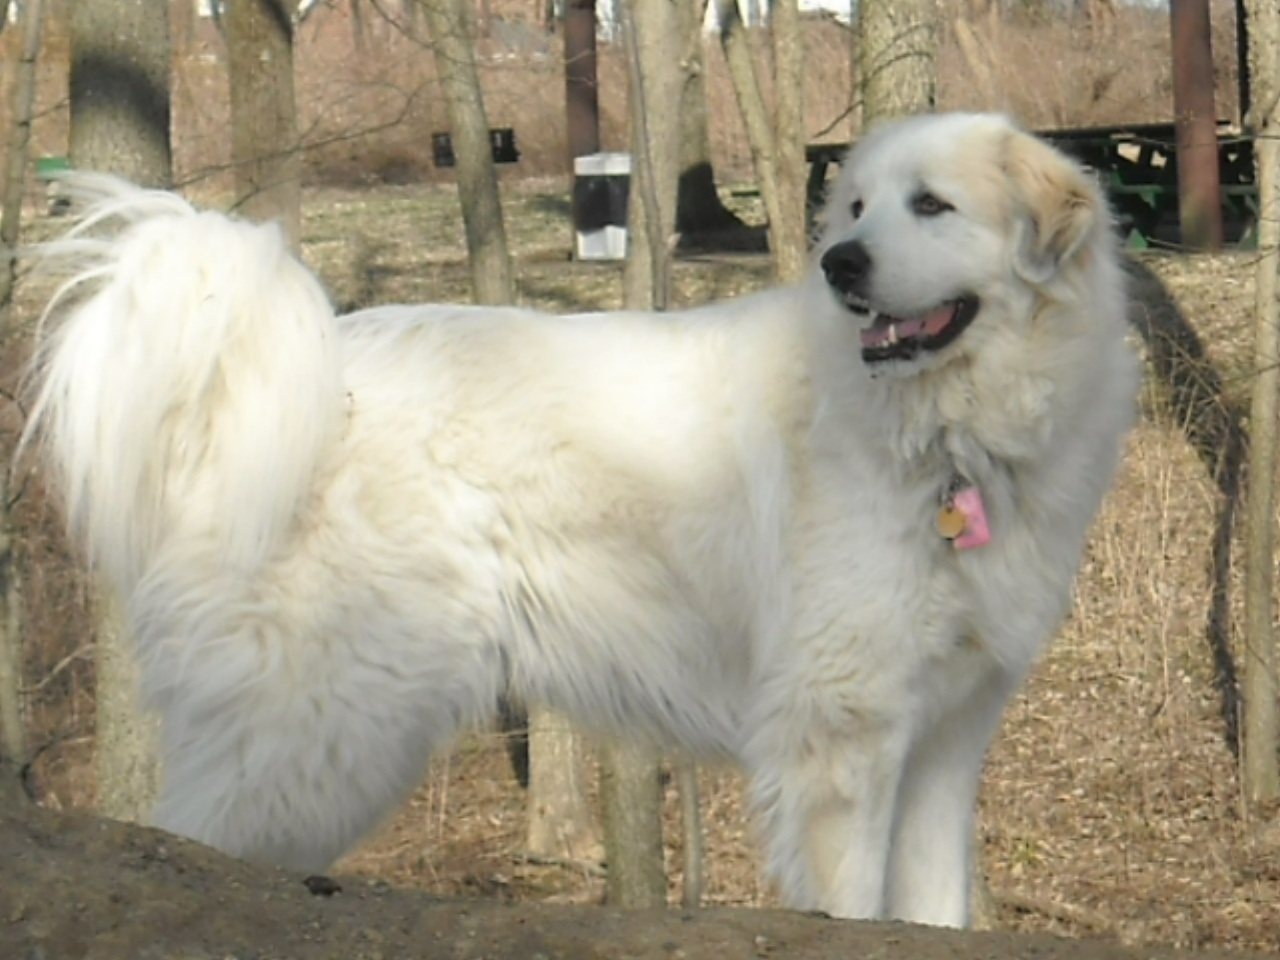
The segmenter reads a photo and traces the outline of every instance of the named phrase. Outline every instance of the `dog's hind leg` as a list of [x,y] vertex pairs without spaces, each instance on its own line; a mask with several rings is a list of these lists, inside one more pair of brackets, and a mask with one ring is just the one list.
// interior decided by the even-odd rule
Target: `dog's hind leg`
[[995,674],[980,683],[960,707],[942,716],[919,736],[908,759],[900,791],[898,817],[889,861],[887,917],[941,926],[963,927],[969,923],[969,894],[973,862],[972,849],[976,802],[984,754],[997,726],[1011,684]]
[[419,783],[431,754],[449,743],[459,730],[492,714],[502,685],[501,661],[491,646],[418,637],[403,629],[394,634],[371,623],[368,633],[342,638],[269,636],[262,624],[252,624],[237,634],[188,645],[166,664],[162,653],[144,659],[143,670],[162,716],[164,785],[154,818],[155,824],[245,859],[307,871],[321,871],[382,820]]

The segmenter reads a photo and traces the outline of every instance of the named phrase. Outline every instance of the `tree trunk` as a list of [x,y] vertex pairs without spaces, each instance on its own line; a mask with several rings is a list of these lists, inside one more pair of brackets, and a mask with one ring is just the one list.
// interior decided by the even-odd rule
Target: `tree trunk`
[[71,6],[70,127],[70,161],[76,168],[111,172],[146,186],[169,187],[171,178],[168,4],[159,0],[74,0]]
[[506,304],[514,301],[514,280],[500,201],[487,119],[474,54],[474,12],[468,0],[432,0],[423,6],[433,43],[437,70],[448,113],[455,156],[459,195],[465,227],[474,298],[480,304]]
[[529,773],[527,846],[530,852],[571,861],[600,859],[600,841],[594,830],[587,798],[577,737],[566,718],[544,707],[537,707],[529,713]]
[[722,48],[746,133],[755,173],[770,228],[769,243],[776,277],[781,277],[782,264],[775,225],[785,222],[774,130],[769,120],[749,42],[736,0],[715,0]]
[[[27,0],[21,9],[22,45],[10,79],[12,85],[11,116],[12,131],[5,160],[3,190],[0,196],[0,318],[4,317],[12,298],[16,275],[16,260],[11,254],[17,250],[28,160],[35,89],[36,66],[40,44],[42,17],[41,0]],[[6,11],[0,10],[0,32],[4,26]]]
[[[70,156],[73,166],[115,173],[147,186],[168,187],[171,182],[168,4],[157,0],[75,0],[71,9]],[[98,606],[96,736],[98,789],[104,812],[118,818],[144,819],[154,801],[160,772],[155,719],[142,714],[138,701],[133,649],[116,608],[105,598]]]
[[1090,29],[1100,39],[1110,36],[1114,31],[1118,13],[1117,0],[1085,0],[1085,13]]
[[849,28],[848,35],[850,66],[849,75],[850,97],[849,116],[851,130],[854,138],[858,137],[863,129],[864,121],[863,105],[861,96],[862,84],[861,80],[862,62],[860,47],[860,36],[859,19],[861,12],[861,0],[849,0]]
[[132,643],[124,629],[123,613],[117,601],[104,588],[96,597],[97,642],[96,679],[96,763],[98,812],[112,819],[147,822],[158,793],[162,774],[159,759],[159,725],[156,715],[140,711],[138,694],[139,673]]
[[601,792],[608,877],[608,900],[611,905],[630,908],[660,907],[666,905],[666,883],[662,834],[662,791],[658,765],[651,751],[630,741],[612,740],[600,748]]
[[[679,146],[680,63],[670,52],[683,50],[686,42],[676,10],[669,3],[628,0],[621,7],[623,36],[627,57],[633,167],[629,206],[630,242],[624,276],[626,306],[633,309],[666,309],[669,295],[670,238],[674,224]],[[664,906],[666,899],[666,882],[663,856],[661,787],[656,757],[649,751],[627,742],[612,740],[600,748],[602,801],[610,903],[622,907]]]
[[681,0],[681,12],[685,18],[684,32],[688,39],[687,76],[680,107],[680,156],[677,195],[676,228],[682,238],[743,228],[742,221],[723,205],[718,192],[711,157],[706,81],[705,55],[701,28],[706,8],[705,0]]
[[629,212],[630,241],[624,277],[626,305],[633,309],[666,309],[670,296],[670,255],[675,239],[675,215],[680,149],[680,105],[686,74],[680,53],[687,49],[686,22],[675,3],[648,0],[628,0],[622,5],[624,45],[627,51],[628,89],[631,120],[632,173]]
[[990,886],[982,869],[980,856],[975,855],[970,894],[970,925],[972,929],[986,931],[998,929],[998,911]]
[[301,156],[299,145],[293,66],[293,26],[294,0],[236,0],[225,6],[224,25],[228,50],[231,106],[231,140],[237,208],[252,220],[279,220],[293,248],[298,249],[301,233]]
[[363,12],[365,0],[350,0],[349,13],[353,47],[358,57],[363,58],[366,54],[366,31]]
[[1280,314],[1277,307],[1277,275],[1280,270],[1280,10],[1272,0],[1251,0],[1248,11],[1254,110],[1250,119],[1255,135],[1255,158],[1260,204],[1256,266],[1255,351],[1256,378],[1253,387],[1248,475],[1249,483],[1247,508],[1243,748],[1243,783],[1247,799],[1256,806],[1269,804],[1280,797],[1280,733],[1278,729],[1276,659],[1273,620],[1274,549],[1274,489],[1277,443],[1277,418],[1280,412]]
[[866,123],[886,118],[931,111],[936,103],[939,0],[862,0],[858,17],[863,111]]
[[681,757],[677,765],[682,815],[683,855],[684,861],[681,904],[686,909],[700,908],[705,884],[705,844],[703,834],[696,760],[691,757]]
[[804,272],[807,258],[807,229],[805,147],[803,112],[803,74],[804,46],[798,0],[773,0],[771,25],[775,75],[775,140],[777,151],[779,219],[769,221],[777,276],[783,282],[796,282]]
[[[21,593],[15,547],[16,540],[9,500],[7,476],[0,478],[0,561],[0,777],[9,782],[4,786],[12,787],[30,759],[26,742],[22,692],[23,662]],[[25,16],[39,16],[38,2],[23,11]]]

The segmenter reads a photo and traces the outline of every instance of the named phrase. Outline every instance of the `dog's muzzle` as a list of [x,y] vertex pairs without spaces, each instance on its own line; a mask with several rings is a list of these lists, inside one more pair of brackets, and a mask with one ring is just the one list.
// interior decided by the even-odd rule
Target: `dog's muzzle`
[[867,365],[892,360],[911,360],[923,352],[937,351],[955,341],[977,315],[981,303],[975,295],[964,295],[944,302],[918,315],[906,317],[892,315],[879,310],[868,300],[869,282],[873,265],[871,254],[863,243],[853,240],[839,243],[828,249],[821,259],[821,268],[829,286],[842,306],[854,314],[871,318],[871,324],[861,331],[862,359]]

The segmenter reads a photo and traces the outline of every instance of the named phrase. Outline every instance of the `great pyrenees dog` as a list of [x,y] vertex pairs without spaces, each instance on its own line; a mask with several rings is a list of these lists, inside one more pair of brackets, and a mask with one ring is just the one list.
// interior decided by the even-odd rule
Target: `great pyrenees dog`
[[67,185],[91,203],[72,231],[43,252],[71,276],[46,313],[35,354],[29,438],[42,448],[74,537],[125,602],[147,701],[162,717],[164,783],[154,822],[235,855],[312,872],[325,867],[389,814],[458,731],[487,719],[503,696],[555,706],[588,726],[734,761],[746,771],[768,872],[789,904],[842,916],[965,925],[979,768],[1006,701],[1068,610],[1075,569],[1135,411],[1139,368],[1126,342],[1126,293],[1108,209],[1095,181],[1071,160],[997,115],[915,117],[872,131],[852,153],[833,187],[810,275],[797,285],[661,316],[629,312],[554,317],[519,308],[398,305],[336,316],[321,285],[290,251],[279,232],[96,174],[72,175]]

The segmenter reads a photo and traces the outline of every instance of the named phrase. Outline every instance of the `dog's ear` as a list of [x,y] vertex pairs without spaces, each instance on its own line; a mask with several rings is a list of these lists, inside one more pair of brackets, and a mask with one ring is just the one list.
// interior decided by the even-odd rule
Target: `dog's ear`
[[1015,266],[1028,282],[1043,282],[1051,277],[1061,264],[1077,253],[1106,211],[1097,187],[1082,168],[1040,140],[1021,131],[1012,131],[1006,141],[1003,162],[1019,206],[1020,234]]

